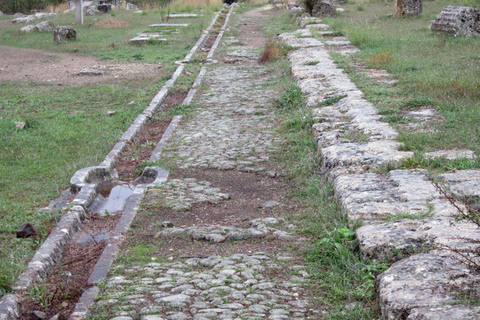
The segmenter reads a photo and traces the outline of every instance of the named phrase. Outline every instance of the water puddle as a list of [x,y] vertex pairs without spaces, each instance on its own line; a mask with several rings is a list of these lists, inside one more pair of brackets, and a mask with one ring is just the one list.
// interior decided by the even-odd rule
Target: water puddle
[[98,195],[91,207],[91,211],[96,212],[102,215],[105,215],[124,210],[125,205],[128,199],[133,193],[135,186],[131,184],[122,183],[117,181],[109,181],[98,186]]

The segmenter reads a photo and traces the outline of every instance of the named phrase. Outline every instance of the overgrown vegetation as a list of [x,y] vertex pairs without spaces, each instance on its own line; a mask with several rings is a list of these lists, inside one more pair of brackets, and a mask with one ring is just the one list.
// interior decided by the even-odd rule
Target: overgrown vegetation
[[285,57],[291,49],[292,48],[276,38],[272,38],[267,42],[260,58],[260,62],[263,63],[280,59],[280,58]]

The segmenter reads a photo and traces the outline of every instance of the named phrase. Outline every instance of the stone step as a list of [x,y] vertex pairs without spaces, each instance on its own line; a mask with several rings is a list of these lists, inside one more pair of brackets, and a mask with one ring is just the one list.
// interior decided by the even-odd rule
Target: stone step
[[141,44],[151,42],[159,42],[157,43],[163,42],[167,42],[167,39],[165,38],[161,38],[161,35],[157,34],[140,34],[128,41],[132,44]]
[[182,23],[157,23],[159,24],[154,24],[148,25],[152,28],[171,28],[184,27],[188,27],[188,24]]
[[168,17],[171,18],[195,18],[199,15],[197,14],[191,14],[185,13],[181,13],[179,14],[169,14]]

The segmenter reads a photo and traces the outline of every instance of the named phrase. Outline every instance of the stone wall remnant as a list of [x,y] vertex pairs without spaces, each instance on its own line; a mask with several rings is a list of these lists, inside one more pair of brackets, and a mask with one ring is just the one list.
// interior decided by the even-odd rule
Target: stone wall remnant
[[312,10],[312,16],[317,17],[329,17],[334,15],[336,11],[335,10],[335,6],[331,0],[320,0],[315,3],[315,4]]
[[136,11],[139,10],[138,6],[137,6],[134,4],[127,2],[126,5],[126,10]]
[[396,0],[395,3],[395,9],[394,16],[397,17],[407,16],[414,17],[419,15],[422,13],[423,1],[424,0]]
[[76,40],[76,32],[72,27],[66,26],[58,26],[54,31],[54,40],[55,42]]
[[431,30],[449,34],[454,36],[463,35],[469,36],[474,35],[480,35],[480,10],[471,7],[455,6],[447,6],[438,14],[435,20],[431,22],[430,27]]

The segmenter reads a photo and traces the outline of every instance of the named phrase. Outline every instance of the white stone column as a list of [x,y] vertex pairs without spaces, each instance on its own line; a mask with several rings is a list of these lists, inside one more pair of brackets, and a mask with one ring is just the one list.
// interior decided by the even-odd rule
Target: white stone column
[[83,0],[75,0],[75,5],[76,19],[76,23],[82,25],[83,25]]

